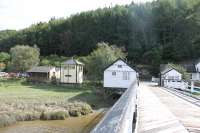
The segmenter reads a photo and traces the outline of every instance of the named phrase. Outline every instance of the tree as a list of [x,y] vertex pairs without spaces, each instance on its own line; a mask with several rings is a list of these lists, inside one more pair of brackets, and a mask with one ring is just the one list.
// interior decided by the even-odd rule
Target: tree
[[2,62],[6,63],[10,60],[10,56],[9,53],[4,52],[0,52],[0,62]]
[[85,64],[85,68],[87,72],[88,77],[93,80],[96,81],[101,81],[103,77],[103,72],[104,68],[110,64],[118,58],[125,58],[126,56],[126,55],[122,50],[122,49],[117,47],[113,45],[111,46],[107,43],[102,42],[97,44],[98,46],[96,50],[95,50],[89,55],[85,58],[83,60]]
[[48,66],[51,65],[49,60],[47,59],[42,59],[40,63],[40,65]]
[[[97,43],[102,41],[107,42],[110,44],[114,44],[119,47],[124,47],[128,53],[127,58],[134,61],[134,63],[150,65],[146,57],[157,60],[160,58],[162,62],[174,62],[188,60],[193,60],[199,58],[200,52],[200,0],[154,0],[156,1],[139,4],[132,3],[128,5],[117,6],[79,13],[66,18],[57,19],[53,18],[48,22],[40,22],[22,30],[14,31],[10,30],[0,31],[0,51],[9,51],[11,47],[15,46],[17,44],[28,44],[32,47],[35,43],[40,48],[41,56],[48,56],[56,53],[59,56],[86,56],[92,52],[93,50],[97,48]],[[158,72],[151,69],[154,71],[155,75]]]
[[16,46],[12,48],[11,48],[10,52],[11,56],[11,65],[10,63],[12,70],[16,71],[20,71],[24,72],[34,66],[38,64],[39,63],[39,59],[40,53],[39,48],[35,47],[37,46],[32,47],[23,45],[18,45]]

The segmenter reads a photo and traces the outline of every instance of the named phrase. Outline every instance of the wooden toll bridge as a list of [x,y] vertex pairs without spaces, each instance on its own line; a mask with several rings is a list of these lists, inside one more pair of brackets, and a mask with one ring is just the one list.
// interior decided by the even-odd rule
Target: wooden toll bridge
[[[155,86],[151,83],[142,83],[138,87],[136,80],[126,91],[115,104],[99,123],[91,132],[92,133],[152,133],[200,133],[200,107],[195,104],[191,103],[191,97],[185,97],[177,94],[177,92],[172,92],[161,87]],[[200,101],[196,100],[196,103]],[[189,100],[185,100],[188,98]]]

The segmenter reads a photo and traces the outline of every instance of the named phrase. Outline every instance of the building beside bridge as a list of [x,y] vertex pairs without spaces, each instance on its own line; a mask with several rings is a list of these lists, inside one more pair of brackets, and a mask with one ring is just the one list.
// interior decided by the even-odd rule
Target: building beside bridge
[[180,72],[175,68],[170,65],[166,64],[162,64],[160,67],[161,71],[160,72],[160,85],[167,88],[175,88],[184,90],[185,89],[188,87],[188,83],[183,80],[183,76],[181,72]]
[[82,83],[83,81],[83,63],[79,62],[79,61],[72,58],[73,59],[70,59],[62,63],[60,69],[60,83],[68,83],[72,84],[77,83]]
[[80,62],[72,58],[62,63],[60,67],[45,66],[35,66],[33,67],[29,70],[27,72],[29,75],[29,81],[38,82],[48,82],[52,81],[52,77],[56,77],[56,81],[62,83],[67,83],[71,84],[82,83],[83,81],[83,63]]
[[104,73],[104,87],[107,88],[117,88],[124,89],[130,87],[131,84],[136,80],[137,76],[137,72],[129,65],[123,59],[119,58],[107,67],[105,68]]
[[200,81],[200,60],[198,60],[194,62],[190,62],[182,64],[181,64],[191,76],[191,80],[198,81]]
[[33,67],[26,72],[30,75],[29,76],[28,80],[34,82],[50,82],[52,77],[55,76],[57,80],[58,79],[60,78],[60,69],[55,67],[49,66],[35,66]]

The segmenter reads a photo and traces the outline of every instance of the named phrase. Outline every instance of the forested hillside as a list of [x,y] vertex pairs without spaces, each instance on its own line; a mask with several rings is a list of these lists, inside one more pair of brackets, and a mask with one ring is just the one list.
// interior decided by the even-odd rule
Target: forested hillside
[[74,56],[72,55],[83,56],[87,55],[96,47],[98,42],[107,42],[124,48],[128,55],[129,60],[132,60],[137,63],[152,64],[156,65],[162,62],[173,61],[179,61],[189,59],[200,58],[200,0],[159,0],[151,3],[139,4],[132,4],[124,6],[117,6],[109,8],[99,9],[93,11],[83,12],[82,13],[73,15],[67,18],[56,19],[52,18],[48,23],[42,22],[31,26],[25,29],[18,31],[11,30],[1,31],[0,34],[0,51],[9,51],[10,48],[18,44],[21,45],[31,45],[29,46],[37,45],[40,49],[41,55],[45,56],[47,55],[54,54],[68,56]]

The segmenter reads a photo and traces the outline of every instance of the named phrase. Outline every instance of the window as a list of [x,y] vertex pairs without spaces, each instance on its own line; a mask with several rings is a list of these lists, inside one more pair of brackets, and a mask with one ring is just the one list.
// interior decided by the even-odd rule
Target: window
[[71,77],[73,75],[65,75],[65,77]]
[[116,72],[112,72],[112,75],[115,76],[116,76]]
[[122,68],[122,65],[118,65],[118,68]]
[[123,72],[123,80],[130,80],[130,72]]

